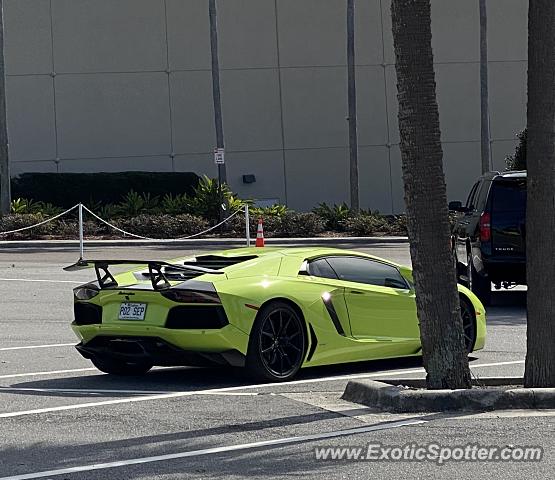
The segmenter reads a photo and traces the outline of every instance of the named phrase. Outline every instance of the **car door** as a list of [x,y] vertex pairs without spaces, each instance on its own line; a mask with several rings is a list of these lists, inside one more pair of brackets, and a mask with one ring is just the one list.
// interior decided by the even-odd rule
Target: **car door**
[[418,347],[420,339],[414,292],[408,283],[401,275],[396,267],[388,264],[364,257],[348,256],[336,256],[325,258],[344,287],[344,295],[350,322],[352,337],[359,339],[373,339],[388,342],[397,342],[405,351],[398,354],[411,353]]
[[456,245],[455,246],[457,259],[459,263],[466,265],[467,261],[467,245],[472,233],[473,227],[472,225],[475,212],[475,201],[478,193],[480,182],[477,182],[471,190],[466,203],[464,213],[460,216],[457,219],[455,230]]

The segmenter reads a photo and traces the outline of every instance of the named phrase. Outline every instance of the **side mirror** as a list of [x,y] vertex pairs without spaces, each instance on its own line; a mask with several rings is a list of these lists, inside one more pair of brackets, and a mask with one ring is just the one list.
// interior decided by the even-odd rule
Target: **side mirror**
[[463,206],[461,201],[452,201],[448,203],[448,208],[450,211],[459,212],[464,212],[465,210],[465,208]]

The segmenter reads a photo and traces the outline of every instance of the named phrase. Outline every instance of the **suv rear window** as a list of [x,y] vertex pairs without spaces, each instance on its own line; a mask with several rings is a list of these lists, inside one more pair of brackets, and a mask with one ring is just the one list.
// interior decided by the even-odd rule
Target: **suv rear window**
[[515,180],[501,180],[493,182],[492,191],[492,212],[520,212],[524,213],[526,209],[526,178]]

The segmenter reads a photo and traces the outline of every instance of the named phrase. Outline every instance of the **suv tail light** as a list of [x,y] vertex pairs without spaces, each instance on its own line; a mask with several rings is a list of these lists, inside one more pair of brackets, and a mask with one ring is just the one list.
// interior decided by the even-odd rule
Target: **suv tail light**
[[479,226],[480,230],[480,240],[483,242],[489,242],[491,239],[491,216],[489,212],[485,212],[481,214]]

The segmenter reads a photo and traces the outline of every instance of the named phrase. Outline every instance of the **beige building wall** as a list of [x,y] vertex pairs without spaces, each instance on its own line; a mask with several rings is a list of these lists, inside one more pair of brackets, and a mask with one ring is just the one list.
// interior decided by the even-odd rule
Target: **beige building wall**
[[[212,112],[208,10],[207,0],[5,0],[8,113],[12,173],[146,170],[159,171],[189,171],[216,176],[212,153],[215,141]],[[222,71],[222,90],[229,184],[243,197],[276,200],[297,209],[309,209],[320,202],[337,203],[349,200],[345,33],[345,0],[219,0],[220,56]],[[385,213],[404,211],[397,120],[396,86],[389,0],[357,0],[357,43],[361,205]],[[479,29],[478,0],[433,0],[433,40],[449,199],[462,199],[480,172]],[[505,155],[514,151],[515,135],[525,125],[527,0],[488,0],[492,151],[495,169],[503,169]],[[242,183],[242,174],[256,174],[257,182],[248,186]]]

